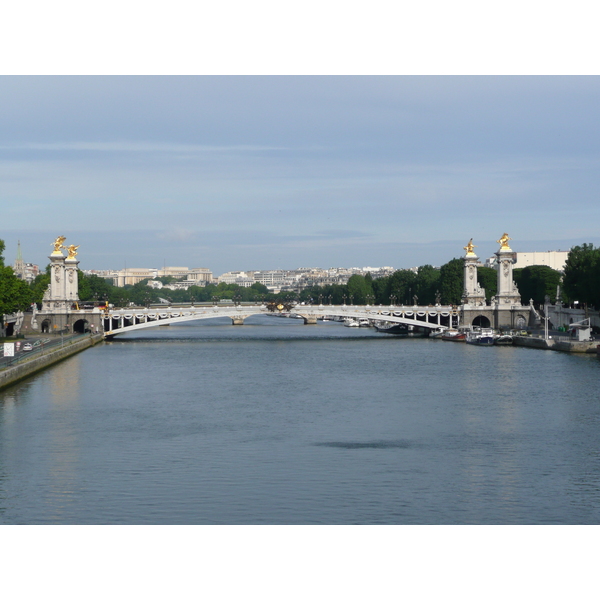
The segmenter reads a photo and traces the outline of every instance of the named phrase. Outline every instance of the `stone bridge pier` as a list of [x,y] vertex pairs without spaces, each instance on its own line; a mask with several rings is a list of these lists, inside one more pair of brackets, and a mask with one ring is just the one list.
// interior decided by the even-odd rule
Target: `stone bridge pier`
[[298,313],[303,319],[305,325],[316,325],[317,323],[317,315],[305,315]]

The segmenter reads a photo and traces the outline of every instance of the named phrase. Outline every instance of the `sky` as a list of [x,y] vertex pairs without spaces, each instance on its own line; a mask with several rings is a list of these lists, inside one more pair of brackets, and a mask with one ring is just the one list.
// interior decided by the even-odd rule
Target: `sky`
[[0,195],[3,215],[0,236],[6,243],[5,260],[12,264],[19,239],[24,260],[46,266],[54,238],[64,234],[69,244],[79,245],[80,269],[177,266],[208,267],[217,275],[230,270],[289,269],[306,266],[388,266],[404,268],[425,264],[437,266],[464,254],[463,246],[473,237],[478,255],[485,259],[497,249],[496,240],[507,231],[514,251],[568,250],[573,244],[599,241],[600,191],[600,78],[572,76],[2,76],[0,80]]
[[[360,4],[307,3],[302,13],[276,2],[238,3],[185,14],[179,1],[167,12],[107,2],[105,12],[72,12],[77,3],[37,4],[36,11],[11,5],[6,16],[12,25],[0,39],[0,237],[6,242],[5,261],[12,265],[20,241],[24,261],[46,266],[54,238],[65,234],[68,244],[79,245],[80,269],[177,266],[206,267],[216,275],[231,270],[292,269],[300,267],[441,265],[459,255],[471,237],[481,258],[491,257],[503,232],[508,232],[514,251],[566,250],[581,242],[599,243],[600,85],[594,60],[594,24],[579,12],[538,11],[533,3],[504,2],[502,12],[470,2],[406,7],[399,14],[395,3],[375,2],[371,11],[358,10]],[[311,18],[310,6],[319,7],[319,20]],[[478,18],[487,23],[484,31],[473,26]],[[78,19],[87,24],[84,31],[73,26]],[[111,18],[111,8],[120,10],[118,20]],[[137,27],[133,39],[127,24]]]

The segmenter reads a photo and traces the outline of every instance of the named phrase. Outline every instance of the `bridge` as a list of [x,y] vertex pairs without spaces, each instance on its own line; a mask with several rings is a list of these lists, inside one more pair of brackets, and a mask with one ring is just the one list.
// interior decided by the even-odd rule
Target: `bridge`
[[457,324],[458,312],[454,306],[405,306],[337,305],[309,304],[241,303],[235,304],[193,305],[156,307],[135,307],[105,310],[102,320],[104,336],[110,338],[123,333],[160,326],[191,321],[224,317],[230,318],[233,325],[243,325],[245,319],[253,315],[262,314],[273,315],[278,314],[302,317],[305,324],[315,324],[324,317],[338,317],[352,319],[367,319],[372,323],[376,322],[412,326],[430,330],[449,327],[453,324]]

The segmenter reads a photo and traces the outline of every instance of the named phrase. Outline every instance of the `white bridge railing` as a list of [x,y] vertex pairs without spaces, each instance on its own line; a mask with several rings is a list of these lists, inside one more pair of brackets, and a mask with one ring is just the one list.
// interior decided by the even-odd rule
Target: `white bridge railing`
[[228,317],[232,319],[233,324],[242,324],[245,318],[257,314],[282,314],[299,315],[308,323],[313,323],[320,318],[327,316],[354,319],[367,319],[372,322],[386,322],[392,324],[406,324],[431,329],[448,327],[452,318],[458,318],[458,312],[454,306],[400,306],[299,304],[284,307],[290,309],[285,311],[283,306],[269,308],[266,304],[239,304],[241,305],[185,306],[181,307],[173,306],[162,308],[150,308],[134,307],[123,309],[109,309],[104,316],[104,336],[112,336],[127,332],[162,325],[222,317]]

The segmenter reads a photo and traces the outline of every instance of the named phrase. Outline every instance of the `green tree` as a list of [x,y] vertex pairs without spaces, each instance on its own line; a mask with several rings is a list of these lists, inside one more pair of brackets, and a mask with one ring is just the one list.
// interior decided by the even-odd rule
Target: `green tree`
[[[533,265],[517,270],[520,271],[514,279],[518,287],[522,302],[526,305],[532,298],[535,304],[543,304],[547,295],[551,300],[555,300],[557,288],[561,280],[561,273],[547,266],[543,265]],[[517,271],[516,269],[513,274]]]
[[412,305],[414,295],[417,295],[417,275],[414,271],[406,269],[407,270],[399,270],[395,272],[390,276],[384,279],[383,284],[376,287],[377,292],[376,303],[383,304],[388,304],[393,301],[397,304],[403,304]]
[[419,305],[433,305],[436,301],[436,294],[439,290],[440,270],[430,265],[419,266],[417,273],[416,292]]
[[51,277],[50,272],[50,266],[49,263],[43,273],[39,273],[30,285],[32,296],[32,302],[35,302],[38,306],[38,308],[41,308],[44,294],[49,286]]
[[483,266],[485,267],[478,267],[477,272],[477,279],[480,286],[485,289],[485,297],[487,302],[491,301],[491,297],[497,295],[497,284],[498,272],[493,268]]
[[357,274],[350,276],[347,285],[348,297],[352,296],[352,304],[367,304],[367,297],[373,296],[373,289],[371,283],[367,281],[365,277]]
[[600,307],[600,248],[594,248],[593,244],[584,244],[581,246],[574,246],[570,251],[564,269],[563,284],[564,290],[569,298],[596,308]]
[[12,268],[8,266],[4,266],[4,260],[3,255],[5,244],[3,240],[0,240],[0,321],[4,315],[11,314],[18,311],[23,311],[30,307],[33,296],[31,289],[27,283],[16,276]]
[[440,272],[439,287],[441,295],[441,300],[442,304],[448,304],[457,305],[461,303],[464,286],[464,261],[458,258],[454,258],[440,268]]

